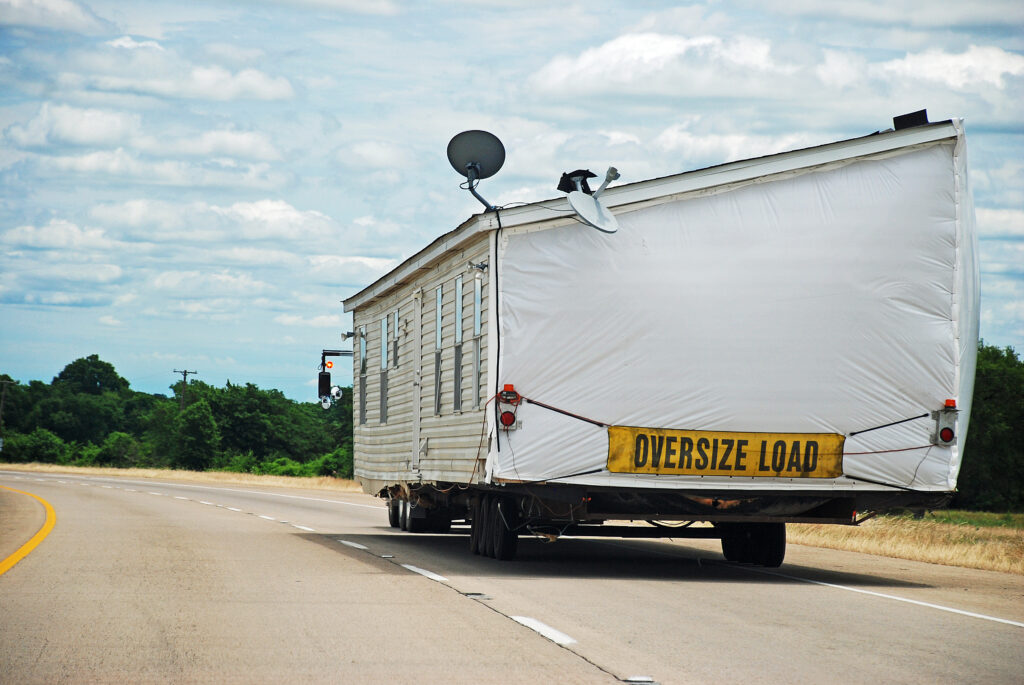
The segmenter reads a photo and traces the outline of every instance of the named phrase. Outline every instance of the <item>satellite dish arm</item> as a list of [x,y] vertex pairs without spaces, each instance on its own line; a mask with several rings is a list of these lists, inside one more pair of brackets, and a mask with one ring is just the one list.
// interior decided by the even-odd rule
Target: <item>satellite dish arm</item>
[[606,173],[606,177],[598,189],[593,193],[593,197],[596,198],[604,191],[610,182],[618,179],[620,175],[615,167],[609,167]]
[[479,194],[476,190],[480,169],[479,164],[472,162],[466,165],[467,187],[475,198],[479,200],[485,207],[487,211],[497,211],[497,208],[492,205]]

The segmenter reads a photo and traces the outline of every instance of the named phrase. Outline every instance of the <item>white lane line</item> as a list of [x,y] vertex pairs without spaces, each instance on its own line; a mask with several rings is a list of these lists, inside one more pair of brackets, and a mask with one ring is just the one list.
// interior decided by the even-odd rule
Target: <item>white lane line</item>
[[158,496],[164,496],[163,493],[162,493],[150,491],[147,493],[153,495]]
[[137,492],[137,490],[128,488],[125,488],[125,491],[128,492]]
[[564,633],[534,618],[521,616],[510,616],[511,619],[537,632],[548,639],[560,645],[569,645],[577,642],[575,639]]
[[212,507],[213,503],[212,502],[204,501],[200,500],[199,503],[206,505],[211,505]]
[[315,529],[310,528],[305,526],[294,524],[292,524],[295,528],[306,531],[311,532],[316,532]]
[[264,515],[258,515],[258,517],[266,520],[275,521],[276,519],[272,517]]
[[180,500],[184,500],[188,501],[189,499],[189,498],[181,496],[176,496],[173,498]]
[[107,485],[100,486],[106,489],[113,489],[113,486]]
[[243,509],[232,507],[225,507],[229,510],[236,512],[241,512],[242,510]]
[[1024,623],[977,613],[917,600],[831,583],[804,578],[762,569],[743,567],[744,570],[796,580],[808,583],[892,600],[966,616],[1024,628]]
[[62,484],[66,484],[69,482],[64,480],[63,480],[58,480],[57,482]]
[[445,577],[424,569],[408,564],[400,564],[405,568],[413,572],[424,576],[432,580],[440,582],[445,582],[449,580]]
[[357,549],[364,550],[368,550],[368,547],[361,544],[341,539],[336,540],[344,545]]

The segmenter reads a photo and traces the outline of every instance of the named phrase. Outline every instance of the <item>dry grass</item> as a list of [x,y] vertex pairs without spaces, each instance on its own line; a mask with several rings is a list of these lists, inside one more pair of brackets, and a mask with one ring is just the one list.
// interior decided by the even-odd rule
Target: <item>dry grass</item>
[[949,523],[927,518],[921,520],[900,516],[879,516],[857,527],[849,526],[806,524],[792,524],[787,527],[787,539],[793,543],[900,558],[918,561],[1024,575],[1024,529],[1018,528]]
[[350,492],[361,492],[361,486],[354,481],[328,477],[304,478],[215,471],[201,472],[178,470],[144,469],[133,468],[129,469],[94,467],[81,467],[34,463],[24,464],[0,464],[0,469],[13,471],[132,477],[141,479],[154,478],[193,482],[230,484],[276,486],[309,489]]

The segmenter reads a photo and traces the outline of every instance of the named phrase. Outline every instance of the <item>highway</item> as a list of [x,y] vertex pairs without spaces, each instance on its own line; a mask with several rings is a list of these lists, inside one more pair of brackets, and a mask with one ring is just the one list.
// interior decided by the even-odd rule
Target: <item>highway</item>
[[803,683],[848,682],[915,683],[1021,683],[1024,660],[1024,577],[791,545],[784,566],[771,570],[725,563],[717,541],[582,539],[548,542],[524,537],[517,561],[505,562],[470,555],[466,535],[407,534],[390,528],[381,501],[356,493],[0,471],[0,556],[0,563],[32,538],[47,520],[46,509],[31,493],[52,505],[57,520],[53,530],[0,578],[0,683],[190,682],[513,683]]

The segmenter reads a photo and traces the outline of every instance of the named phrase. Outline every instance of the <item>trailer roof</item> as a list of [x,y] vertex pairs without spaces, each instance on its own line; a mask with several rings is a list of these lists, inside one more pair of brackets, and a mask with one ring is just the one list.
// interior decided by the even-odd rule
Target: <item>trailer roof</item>
[[[611,209],[637,208],[643,204],[658,204],[687,193],[868,156],[958,137],[958,127],[950,120],[894,131],[877,132],[864,136],[802,149],[731,162],[677,174],[610,187],[602,195],[603,202]],[[385,295],[394,288],[409,281],[419,271],[429,269],[436,260],[481,233],[509,227],[535,223],[565,220],[572,212],[566,196],[555,198],[473,215],[456,228],[444,234],[367,287],[343,301],[345,312],[352,311]]]

